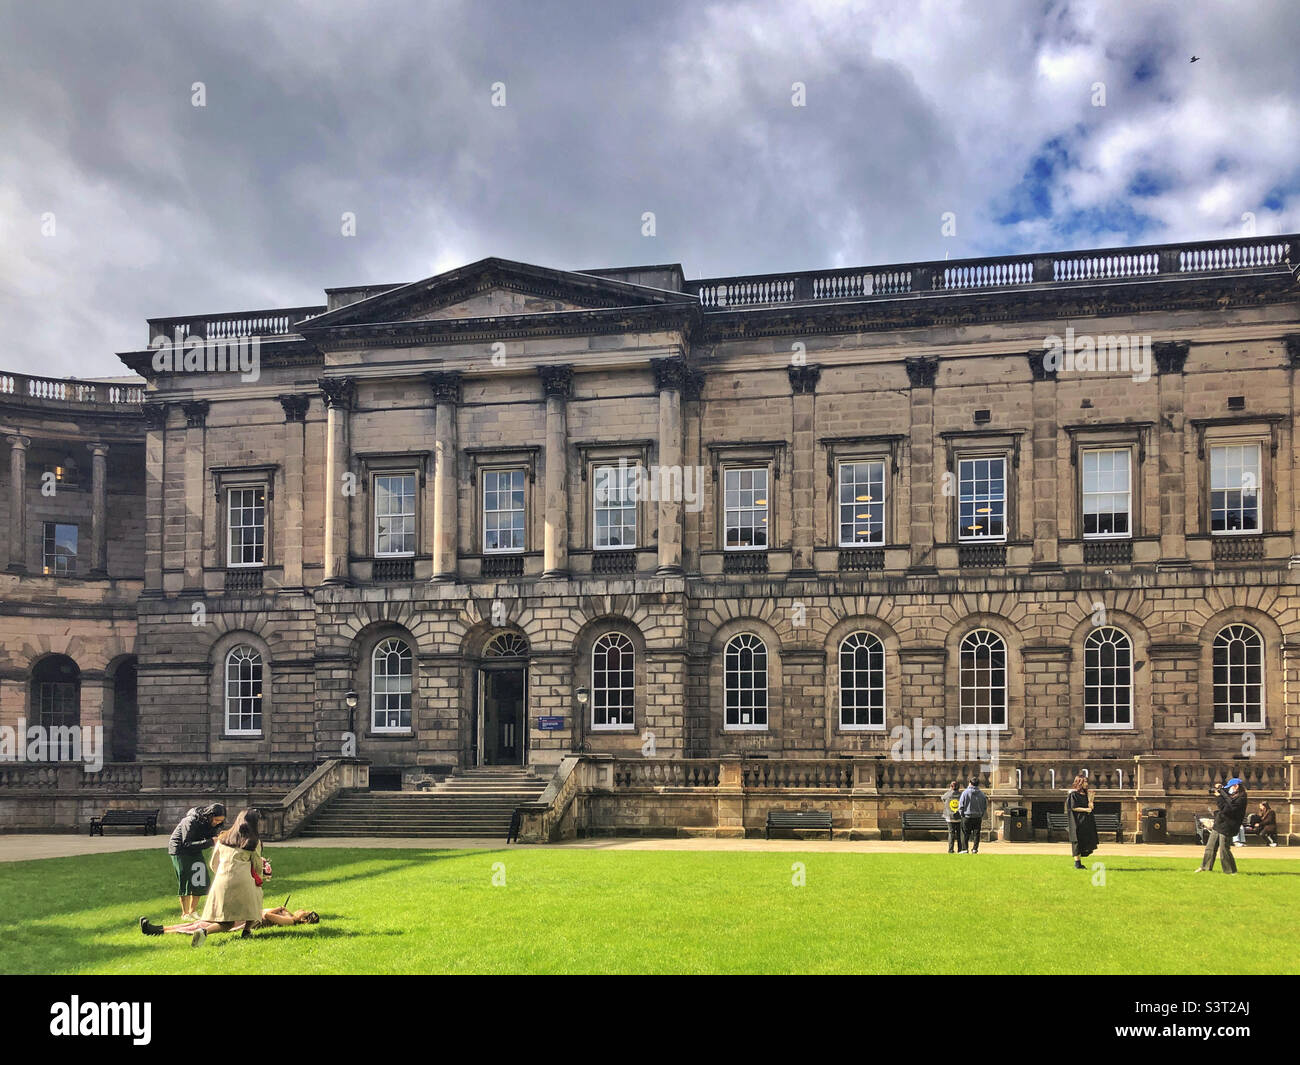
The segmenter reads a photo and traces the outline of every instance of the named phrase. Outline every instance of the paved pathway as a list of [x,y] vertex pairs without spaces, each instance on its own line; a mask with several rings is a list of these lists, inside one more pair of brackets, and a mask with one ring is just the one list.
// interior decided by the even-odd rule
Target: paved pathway
[[[852,841],[682,838],[666,839],[620,837],[584,839],[544,845],[523,845],[521,849],[646,851],[748,851],[824,853],[946,853],[946,842]],[[66,834],[0,834],[0,862],[111,852],[167,848],[167,836],[118,835],[102,837]],[[338,838],[297,839],[268,845],[272,849],[301,847],[355,849],[504,849],[502,839],[468,838]],[[1103,844],[1092,860],[1114,857],[1165,857],[1198,860],[1201,848],[1194,844]],[[1015,854],[1069,859],[1069,843],[1019,843],[995,842],[981,844],[981,854]],[[1256,858],[1300,860],[1300,847],[1268,848],[1253,844],[1246,848],[1233,848],[1238,859],[1247,862]],[[979,856],[954,856],[954,860],[974,860]]]

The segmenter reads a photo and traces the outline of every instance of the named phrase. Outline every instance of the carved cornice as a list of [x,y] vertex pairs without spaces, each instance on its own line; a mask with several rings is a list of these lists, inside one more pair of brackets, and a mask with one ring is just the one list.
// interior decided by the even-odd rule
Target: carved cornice
[[934,388],[940,359],[936,356],[929,357],[911,357],[903,359],[911,387],[916,388]]
[[141,408],[147,430],[161,430],[165,428],[168,409],[168,404],[160,402],[145,402]]
[[787,368],[790,381],[794,395],[808,394],[814,394],[821,374],[821,367],[815,364],[805,364],[803,365],[792,365]]
[[187,428],[203,428],[206,423],[206,418],[210,408],[210,401],[202,400],[186,401],[181,404],[186,420]]
[[655,378],[656,391],[684,391],[689,373],[689,369],[684,358],[679,357],[651,359],[651,365]]
[[303,422],[310,404],[310,396],[306,394],[283,394],[278,397],[284,411],[286,422]]
[[705,380],[705,374],[701,371],[692,369],[687,372],[683,388],[682,399],[689,401],[699,401],[702,397],[702,392]]
[[1300,367],[1300,334],[1288,334],[1281,337],[1283,346],[1289,360],[1289,364],[1293,367]]
[[1183,372],[1190,345],[1188,341],[1161,341],[1152,343],[1152,351],[1158,366],[1159,374],[1179,374]]
[[427,373],[426,378],[436,402],[445,403],[459,404],[461,399],[461,373],[453,371]]
[[538,373],[542,381],[544,394],[548,398],[570,399],[572,394],[572,381],[573,371],[570,365],[537,366]]
[[1045,361],[1047,352],[1042,349],[1036,349],[1025,353],[1034,381],[1057,381],[1057,368],[1047,368]]
[[327,409],[350,410],[355,398],[355,379],[348,377],[338,377],[336,378],[320,378],[318,384]]

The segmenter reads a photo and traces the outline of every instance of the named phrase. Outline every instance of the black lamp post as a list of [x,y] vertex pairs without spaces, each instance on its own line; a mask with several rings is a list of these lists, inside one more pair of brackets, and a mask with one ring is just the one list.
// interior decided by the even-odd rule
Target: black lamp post
[[349,730],[355,739],[356,734],[355,713],[358,703],[358,696],[355,690],[349,690],[345,695],[345,703],[349,712]]

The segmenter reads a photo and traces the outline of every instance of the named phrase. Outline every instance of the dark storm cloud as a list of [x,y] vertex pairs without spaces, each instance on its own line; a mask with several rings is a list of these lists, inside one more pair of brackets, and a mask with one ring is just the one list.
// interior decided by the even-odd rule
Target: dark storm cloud
[[[1264,4],[1230,20],[1214,5],[1152,5],[1138,18],[1123,4],[922,3],[695,3],[12,4],[0,9],[0,221],[4,242],[0,289],[6,368],[79,376],[121,372],[112,352],[142,345],[145,317],[321,302],[324,286],[410,280],[491,254],[570,269],[679,260],[690,277],[931,258],[1055,245],[1227,234],[1245,211],[1257,212],[1261,231],[1296,228],[1296,168],[1285,145],[1295,127],[1296,74],[1285,4]],[[1142,185],[1141,211],[1123,210],[1137,173],[1161,175]],[[1044,175],[1036,163],[1056,143],[1063,162]],[[1108,107],[1091,107],[1090,85],[1106,83]],[[1204,59],[1188,73],[1182,53],[1191,40]],[[958,217],[956,238],[940,235],[944,211]],[[356,214],[357,236],[340,235],[343,212]],[[192,83],[204,82],[207,107],[191,106]],[[642,213],[655,212],[657,236],[642,236]],[[506,108],[490,106],[495,82],[505,83]],[[806,107],[792,106],[794,83],[805,85]],[[54,212],[55,236],[41,235],[44,214]]]

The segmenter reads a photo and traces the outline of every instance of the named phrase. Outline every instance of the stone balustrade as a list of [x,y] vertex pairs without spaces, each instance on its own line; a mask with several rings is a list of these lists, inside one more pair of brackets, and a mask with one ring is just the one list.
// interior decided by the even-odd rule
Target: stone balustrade
[[14,400],[32,405],[105,408],[131,411],[138,410],[144,402],[146,391],[143,385],[80,381],[74,378],[63,379],[42,377],[4,371],[0,376],[0,399]]
[[850,268],[840,270],[688,280],[686,289],[696,295],[706,311],[834,300],[888,299],[904,295],[942,294],[1105,281],[1275,269],[1295,260],[1296,236],[1278,236],[1071,252],[1036,256],[1011,256]]

